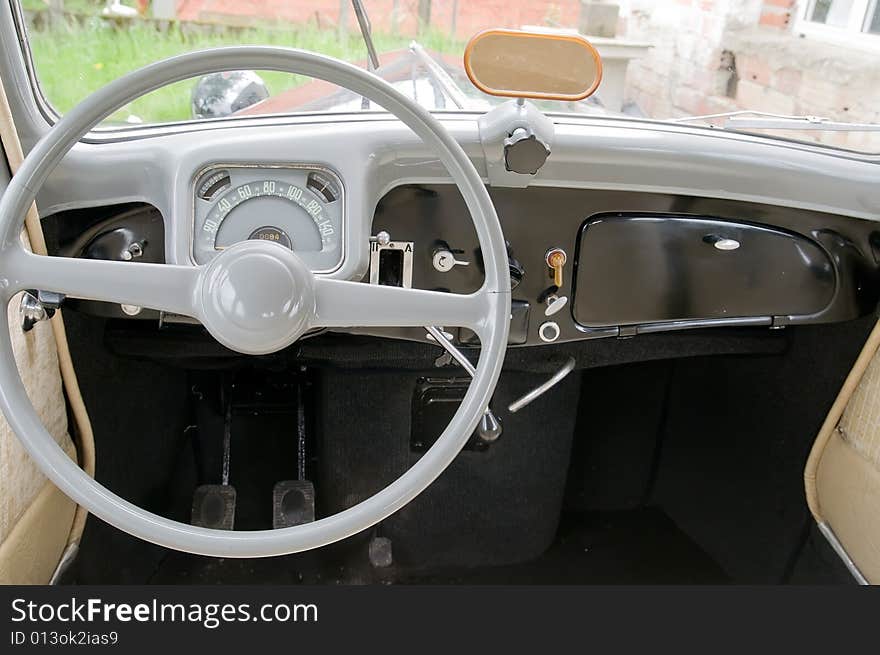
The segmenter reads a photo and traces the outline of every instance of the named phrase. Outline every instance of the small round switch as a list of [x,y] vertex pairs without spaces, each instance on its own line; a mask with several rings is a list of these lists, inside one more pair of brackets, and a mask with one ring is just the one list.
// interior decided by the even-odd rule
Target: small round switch
[[560,335],[560,329],[558,324],[553,321],[546,321],[539,328],[539,338],[546,343],[550,343],[556,341]]

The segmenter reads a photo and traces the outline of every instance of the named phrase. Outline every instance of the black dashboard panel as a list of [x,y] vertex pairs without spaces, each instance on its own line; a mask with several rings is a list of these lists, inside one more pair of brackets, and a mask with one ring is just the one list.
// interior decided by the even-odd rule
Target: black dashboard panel
[[[776,326],[847,321],[875,312],[880,294],[880,231],[876,222],[798,209],[725,200],[635,192],[533,187],[524,189],[489,188],[509,246],[513,287],[510,345],[523,346],[712,326]],[[371,233],[387,232],[394,241],[412,242],[412,286],[419,288],[465,293],[478,289],[483,280],[479,243],[458,189],[450,184],[423,185],[409,184],[392,189],[377,204]],[[163,262],[165,248],[162,217],[153,207],[130,205],[93,210],[74,210],[43,220],[53,253],[70,256],[121,259],[137,243],[141,262]],[[426,342],[424,328],[373,328],[356,332]],[[70,300],[79,311],[129,319],[117,304]],[[555,248],[566,254],[558,289],[545,257]],[[475,335],[465,330],[450,330],[461,346],[478,346]],[[437,266],[437,253],[445,250],[457,262],[451,266]],[[157,321],[159,313],[144,309],[133,318]],[[715,247],[719,239],[736,240],[738,247],[726,250]]]
[[834,301],[837,276],[829,255],[815,242],[800,235],[770,227],[699,217],[643,214],[639,215],[607,215],[590,218],[582,228],[578,251],[573,316],[579,325],[590,327],[637,325],[666,322],[727,320],[741,318],[768,317],[777,322],[819,314]]
[[[880,295],[878,272],[878,225],[870,221],[792,208],[717,199],[619,191],[532,187],[524,189],[489,188],[521,279],[512,298],[530,306],[523,345],[542,344],[541,326],[552,321],[559,327],[558,342],[714,325],[752,325],[765,327],[804,323],[825,323],[849,320],[874,312]],[[405,185],[391,190],[377,203],[372,234],[385,229],[393,239],[414,242],[413,287],[466,293],[478,289],[482,281],[479,247],[466,206],[453,185]],[[580,247],[584,226],[596,219],[613,215],[708,220],[722,238],[740,234],[742,240],[735,274],[704,270],[687,247],[668,241],[659,252],[648,234],[632,239],[623,235],[601,263],[593,247]],[[558,292],[544,256],[553,248],[562,248],[568,255]],[[467,264],[442,273],[431,264],[434,252],[445,245]],[[546,316],[547,298],[554,292],[568,303],[553,316]],[[424,340],[424,331],[389,330],[386,335]],[[633,289],[639,278],[650,281],[651,287]],[[662,261],[667,269],[662,279],[655,274]],[[706,309],[716,293],[720,293],[718,306]],[[701,280],[710,285],[706,290],[692,287]],[[622,304],[615,311],[612,302],[616,296]],[[647,257],[644,247],[654,248],[654,254]],[[683,296],[696,305],[682,306]],[[607,306],[599,306],[598,289]],[[763,235],[755,248],[752,236]],[[459,342],[472,343],[468,333]],[[698,229],[692,236],[708,236]]]

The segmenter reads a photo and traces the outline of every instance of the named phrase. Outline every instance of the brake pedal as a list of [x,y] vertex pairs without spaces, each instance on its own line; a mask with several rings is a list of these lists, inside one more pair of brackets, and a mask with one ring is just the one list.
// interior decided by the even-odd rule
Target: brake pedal
[[276,483],[273,489],[273,525],[275,529],[295,526],[315,521],[315,493],[313,483],[307,480],[284,480]]
[[205,484],[197,487],[194,492],[193,499],[191,521],[192,525],[208,528],[230,530],[234,528],[236,500],[236,491],[233,486],[226,484]]

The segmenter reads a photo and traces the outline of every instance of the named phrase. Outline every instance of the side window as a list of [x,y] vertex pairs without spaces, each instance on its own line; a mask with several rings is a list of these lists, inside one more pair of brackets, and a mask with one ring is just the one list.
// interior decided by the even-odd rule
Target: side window
[[836,29],[857,34],[880,34],[880,7],[877,0],[812,0],[807,4],[803,17],[804,22]]

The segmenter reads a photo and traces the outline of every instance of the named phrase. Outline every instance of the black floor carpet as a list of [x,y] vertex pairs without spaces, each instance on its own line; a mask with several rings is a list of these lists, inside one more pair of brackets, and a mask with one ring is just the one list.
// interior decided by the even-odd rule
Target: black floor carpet
[[533,561],[517,565],[446,572],[442,575],[404,578],[401,582],[413,583],[502,584],[724,584],[730,582],[724,571],[662,512],[654,507],[624,512],[564,516],[555,542],[545,554]]
[[367,566],[363,543],[301,555],[277,558],[242,560],[208,558],[169,552],[150,581],[156,584],[272,584],[323,583],[338,584],[361,583],[433,584],[724,584],[729,582],[727,575],[659,509],[648,508],[634,511],[566,516],[562,522],[555,542],[547,552],[535,560],[515,565],[496,567],[449,569],[427,576],[419,575],[396,569],[372,570]]

